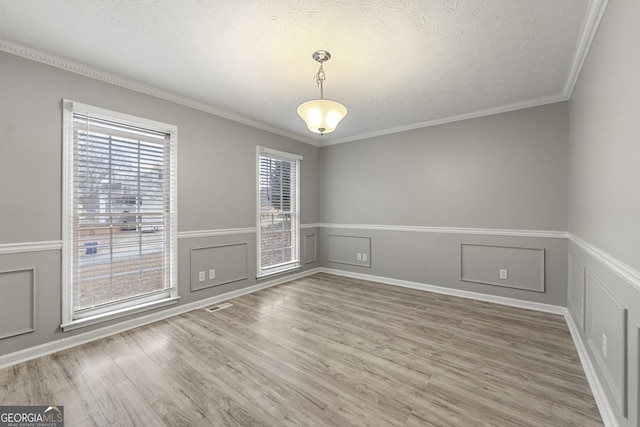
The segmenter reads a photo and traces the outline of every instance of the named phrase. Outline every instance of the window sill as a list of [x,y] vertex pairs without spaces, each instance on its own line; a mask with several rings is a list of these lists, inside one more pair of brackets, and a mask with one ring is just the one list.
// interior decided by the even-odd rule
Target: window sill
[[271,271],[263,272],[257,275],[255,278],[259,280],[273,277],[274,276],[281,275],[294,271],[298,271],[302,269],[301,265],[297,264],[295,265],[285,267],[287,268],[278,269]]
[[74,320],[70,322],[61,324],[60,327],[66,332],[93,325],[128,316],[150,310],[166,306],[176,304],[180,297],[172,297],[165,299],[159,300],[117,310],[111,312]]

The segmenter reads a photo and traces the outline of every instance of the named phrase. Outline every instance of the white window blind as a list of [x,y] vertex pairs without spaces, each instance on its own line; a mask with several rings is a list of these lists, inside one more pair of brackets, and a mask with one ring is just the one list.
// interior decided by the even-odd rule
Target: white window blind
[[69,109],[66,113],[66,190],[65,265],[67,305],[65,324],[85,318],[104,315],[177,297],[175,281],[176,233],[175,193],[176,183],[176,154],[175,127],[65,101]]
[[300,156],[259,147],[258,152],[258,276],[279,272],[300,266],[299,247],[299,182]]

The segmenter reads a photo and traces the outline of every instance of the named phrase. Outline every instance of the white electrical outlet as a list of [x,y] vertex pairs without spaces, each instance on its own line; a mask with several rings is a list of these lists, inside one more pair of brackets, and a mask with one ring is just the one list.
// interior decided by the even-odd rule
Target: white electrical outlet
[[367,257],[369,256],[365,253],[363,253],[362,256],[362,261],[367,261]]
[[201,282],[205,281],[205,271],[200,271],[199,274],[199,281]]
[[503,280],[506,280],[508,276],[508,274],[507,269],[500,269],[499,272],[499,278]]
[[357,256],[356,257],[358,261],[362,261],[362,253],[357,253]]
[[602,334],[602,352],[604,357],[606,358],[607,356],[607,338],[605,334]]
[[210,269],[209,272],[209,280],[211,280],[215,279],[215,269]]

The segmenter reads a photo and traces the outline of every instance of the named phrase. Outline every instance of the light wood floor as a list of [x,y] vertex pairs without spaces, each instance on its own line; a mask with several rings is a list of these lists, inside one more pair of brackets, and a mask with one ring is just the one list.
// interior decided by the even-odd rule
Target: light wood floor
[[199,310],[21,364],[0,371],[0,405],[65,405],[66,426],[225,426],[229,425],[308,426],[562,426],[594,426],[603,425],[563,317],[554,315],[323,274],[319,274],[231,300],[233,307],[213,313]]

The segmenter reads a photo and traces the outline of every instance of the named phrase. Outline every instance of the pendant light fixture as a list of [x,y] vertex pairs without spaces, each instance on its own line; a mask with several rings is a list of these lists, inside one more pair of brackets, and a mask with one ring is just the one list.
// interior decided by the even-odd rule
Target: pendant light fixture
[[316,61],[320,63],[320,67],[314,78],[320,89],[320,99],[312,100],[304,103],[299,106],[297,110],[298,115],[305,121],[309,130],[321,135],[334,131],[339,122],[347,115],[347,110],[345,106],[337,102],[324,99],[323,83],[325,79],[325,75],[323,67],[324,62],[328,61],[331,57],[329,51],[319,50],[313,53],[312,58]]

